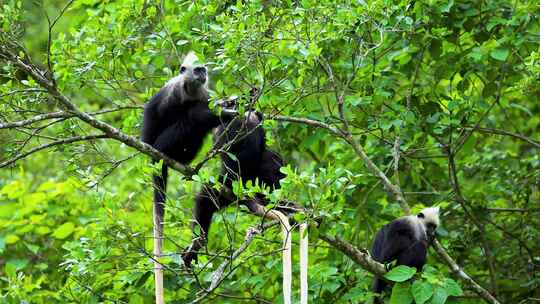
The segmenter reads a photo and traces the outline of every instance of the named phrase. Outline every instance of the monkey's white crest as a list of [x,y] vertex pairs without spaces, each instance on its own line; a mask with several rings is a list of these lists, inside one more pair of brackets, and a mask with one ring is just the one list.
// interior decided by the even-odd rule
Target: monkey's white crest
[[431,223],[438,227],[440,223],[439,215],[440,209],[439,207],[430,207],[422,210],[418,215],[423,214],[423,218],[422,221],[426,224]]
[[432,224],[438,227],[440,223],[439,214],[439,207],[430,207],[422,210],[416,215],[410,215],[403,217],[405,219],[415,227],[414,232],[416,237],[419,239],[426,235],[426,228],[428,224]]
[[198,63],[199,63],[199,59],[195,53],[196,52],[190,51],[186,56],[183,61],[182,66],[192,66]]

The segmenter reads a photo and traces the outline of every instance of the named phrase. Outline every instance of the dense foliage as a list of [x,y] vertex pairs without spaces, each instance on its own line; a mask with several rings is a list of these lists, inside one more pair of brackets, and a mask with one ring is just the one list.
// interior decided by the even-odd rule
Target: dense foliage
[[[254,107],[264,114],[269,145],[288,161],[281,189],[271,194],[273,201],[284,199],[298,202],[310,209],[310,298],[313,303],[360,303],[370,300],[372,274],[319,238],[320,234],[336,235],[361,248],[369,248],[374,232],[388,221],[404,214],[403,200],[415,211],[437,204],[443,209],[439,241],[467,274],[503,303],[532,303],[540,297],[540,102],[540,35],[538,1],[464,0],[395,1],[201,1],[89,0],[40,2],[5,0],[0,11],[0,44],[26,63],[35,64],[78,108],[130,135],[140,136],[141,106],[176,72],[184,54],[193,49],[211,69],[212,99],[247,95],[254,86],[261,93]],[[73,117],[54,117],[15,127],[7,124],[64,109],[55,96],[8,58],[0,56],[0,181],[0,301],[4,303],[149,303],[153,302],[151,192],[149,156],[115,139],[93,138],[97,129]],[[191,273],[183,267],[179,254],[191,241],[190,219],[194,196],[203,182],[216,182],[220,163],[216,156],[190,179],[175,171],[171,176],[166,215],[166,299],[172,303],[187,303],[199,297],[212,279],[212,272],[243,242],[246,231],[262,222],[241,207],[231,207],[216,216],[207,250]],[[242,300],[265,303],[281,302],[280,229],[272,227],[256,238],[246,251],[227,268],[227,278],[202,302],[237,303]],[[391,271],[386,278],[396,282],[388,303],[477,303],[481,301],[469,284],[454,277],[451,270],[431,251],[428,265],[421,274],[402,266]],[[363,152],[398,189],[391,190],[362,156]],[[210,136],[195,163],[201,162],[212,146]],[[71,142],[58,141],[82,136],[88,137]],[[35,151],[31,149],[53,142],[60,142]],[[318,227],[311,217],[323,219]],[[298,273],[296,253],[293,272]],[[308,123],[287,118],[306,118]]]

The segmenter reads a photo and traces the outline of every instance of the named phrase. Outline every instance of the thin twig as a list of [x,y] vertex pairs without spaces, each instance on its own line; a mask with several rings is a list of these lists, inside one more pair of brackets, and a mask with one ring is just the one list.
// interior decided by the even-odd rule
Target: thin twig
[[56,146],[61,145],[67,144],[80,141],[84,141],[97,139],[108,138],[108,135],[104,134],[99,134],[97,135],[78,136],[64,139],[63,139],[47,143],[31,149],[27,152],[21,153],[12,158],[0,163],[0,168],[6,167],[27,156],[42,150]]

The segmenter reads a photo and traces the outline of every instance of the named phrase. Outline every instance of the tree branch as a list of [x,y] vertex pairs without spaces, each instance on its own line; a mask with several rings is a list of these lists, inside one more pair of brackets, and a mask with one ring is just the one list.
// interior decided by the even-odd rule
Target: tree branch
[[464,127],[464,128],[483,133],[501,135],[513,137],[524,141],[537,148],[540,148],[540,142],[537,141],[528,137],[515,133],[504,130],[491,128],[481,127]]
[[350,258],[355,262],[365,269],[374,274],[379,276],[383,276],[387,271],[384,265],[372,259],[369,253],[366,249],[359,249],[353,245],[345,241],[338,237],[334,237],[322,234],[320,234],[319,237],[332,246]]
[[64,139],[63,139],[47,143],[31,149],[27,152],[21,153],[12,158],[0,163],[0,168],[3,168],[12,164],[21,159],[39,151],[55,146],[72,143],[80,141],[92,140],[97,139],[108,138],[109,136],[105,134],[99,134],[97,135],[78,136]]
[[[40,114],[27,119],[13,122],[7,122],[3,124],[0,124],[0,129],[4,129],[17,128],[27,126],[45,120],[60,118],[69,118],[76,117],[76,115],[72,113],[63,111],[53,112]],[[105,109],[99,111],[88,113],[88,114],[93,116],[110,113],[112,112],[130,109],[143,109],[143,106],[126,106],[124,107],[119,107],[115,108]]]
[[435,239],[432,246],[435,250],[439,256],[449,267],[452,273],[458,278],[465,282],[469,286],[481,297],[487,302],[493,304],[500,304],[500,302],[494,297],[485,289],[463,271],[461,267],[450,257],[446,251],[439,242]]
[[230,266],[234,260],[238,258],[249,246],[252,242],[255,236],[261,233],[267,229],[280,223],[276,220],[272,221],[268,222],[261,226],[257,227],[252,227],[247,230],[244,241],[225,261],[221,263],[218,267],[212,274],[212,280],[210,286],[205,290],[204,290],[203,294],[193,301],[192,303],[198,303],[214,291],[223,282],[226,268]]
[[122,142],[129,146],[138,150],[156,159],[162,159],[172,168],[184,174],[187,178],[191,177],[193,171],[191,167],[179,163],[147,144],[132,136],[126,134],[106,123],[93,117],[89,114],[82,111],[73,104],[70,99],[61,93],[56,86],[43,76],[45,73],[41,71],[36,67],[30,64],[24,62],[4,46],[0,46],[0,54],[15,65],[20,69],[30,75],[36,82],[50,93],[52,97],[60,103],[65,110],[91,126],[102,131],[109,137]]

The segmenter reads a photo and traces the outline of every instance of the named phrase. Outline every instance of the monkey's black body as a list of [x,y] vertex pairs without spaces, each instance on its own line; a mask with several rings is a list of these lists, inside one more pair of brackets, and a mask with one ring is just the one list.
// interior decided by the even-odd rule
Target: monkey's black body
[[[279,169],[285,164],[280,155],[266,148],[264,131],[260,123],[263,118],[259,116],[256,122],[249,119],[237,118],[229,124],[222,124],[215,133],[217,146],[225,148],[229,153],[234,154],[235,160],[225,153],[221,154],[222,165],[220,181],[231,190],[234,181],[241,179],[244,183],[248,181],[257,182],[276,190],[280,187],[279,181],[286,176]],[[231,204],[236,200],[214,190],[204,188],[197,196],[194,209],[194,220],[200,226],[202,240],[207,241],[209,230],[213,215],[218,210]],[[184,263],[189,266],[192,260],[197,258],[196,251],[203,245],[198,242],[184,254]],[[263,195],[256,195],[257,204],[266,205],[267,203]],[[251,204],[242,201],[239,203],[245,203],[252,212],[256,213]],[[227,148],[227,143],[233,143]]]
[[231,158],[228,154],[221,154],[222,166],[221,182],[231,188],[232,182],[241,178],[245,182],[258,180],[263,184],[272,188],[279,187],[279,180],[285,176],[279,170],[284,163],[280,156],[266,148],[265,139],[265,133],[263,127],[259,124],[262,120],[262,116],[251,112],[250,116],[257,116],[257,119],[247,119],[237,118],[229,124],[224,124],[219,127],[216,132],[216,141],[217,145],[222,147],[228,143],[232,143],[228,149],[228,152],[234,155],[236,159]]
[[[285,164],[280,155],[266,148],[265,141],[265,134],[263,129],[258,122],[254,122],[247,119],[237,118],[229,124],[224,124],[219,127],[216,133],[217,146],[222,146],[232,142],[233,143],[228,149],[228,153],[235,155],[235,160],[225,153],[221,154],[222,166],[220,178],[220,182],[231,189],[234,181],[241,179],[244,183],[248,181],[258,182],[275,190],[280,187],[279,180],[286,176],[279,169]],[[210,193],[206,190],[202,190],[196,198],[194,213],[195,220],[201,227],[202,233],[207,236],[213,214],[218,210],[231,204],[234,200],[228,199],[219,194],[216,199],[215,193]],[[260,203],[266,204],[263,197],[259,196]]]
[[411,227],[411,223],[405,218],[401,218],[393,221],[386,225],[380,230],[376,234],[372,250],[372,255],[375,260],[382,263],[389,263],[396,260],[398,265],[406,265],[411,267],[415,267],[420,271],[426,261],[428,239],[425,234],[418,236],[417,232]]
[[[167,88],[163,88],[146,104],[144,112],[142,135],[142,141],[147,143],[168,156],[181,163],[186,164],[193,160],[202,145],[205,136],[214,128],[220,124],[220,117],[210,111],[207,101],[195,100],[178,100],[180,96],[171,96],[167,99],[164,95],[168,93]],[[162,172],[161,176],[157,175],[154,178],[156,188],[154,192],[154,201],[163,203],[165,200],[165,195],[167,180],[167,166],[164,164],[162,168]]]
[[[374,260],[386,264],[396,260],[396,265],[405,265],[411,267],[415,267],[417,271],[421,271],[426,262],[427,257],[428,247],[432,242],[434,237],[434,232],[428,224],[430,228],[426,229],[415,216],[409,216],[396,219],[384,226],[376,233],[371,253]],[[376,277],[373,286],[373,291],[377,293],[381,293],[387,285],[385,281]],[[380,303],[380,299],[376,299],[376,303]]]
[[208,106],[207,102],[192,100],[179,102],[169,101],[163,101],[162,95],[166,93],[162,90],[155,95],[145,107],[142,140],[177,161],[184,164],[189,163],[195,156],[202,145],[205,135],[220,124],[220,118],[211,112]]

